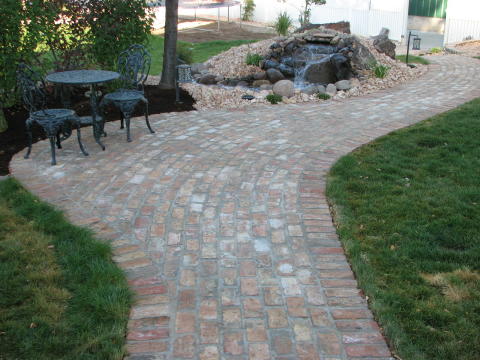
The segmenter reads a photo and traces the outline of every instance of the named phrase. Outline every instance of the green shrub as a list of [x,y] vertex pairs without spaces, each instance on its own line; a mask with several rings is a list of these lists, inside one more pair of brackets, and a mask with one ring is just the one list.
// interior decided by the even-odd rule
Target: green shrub
[[293,23],[293,22],[290,16],[285,12],[281,12],[277,17],[275,23],[274,22],[274,27],[278,35],[286,36],[288,34],[289,30]]
[[91,29],[92,43],[92,52],[96,61],[105,68],[114,68],[115,62],[120,52],[126,49],[133,44],[146,44],[153,20],[152,14],[147,5],[146,0],[105,0],[101,1],[91,1],[87,3],[89,8],[88,21]]
[[332,97],[329,94],[325,93],[318,93],[317,96],[319,99],[324,100],[328,100]]
[[261,61],[263,60],[263,57],[261,55],[254,53],[248,53],[245,61],[247,65],[250,65],[259,66]]
[[194,54],[193,53],[193,49],[190,44],[181,43],[177,43],[177,57],[182,61],[188,64],[194,63],[193,62],[193,58]]
[[436,47],[432,48],[428,51],[432,54],[437,54],[443,52],[443,49],[439,47]]
[[277,103],[282,102],[282,96],[281,96],[277,94],[270,94],[265,97],[267,101],[268,101],[272,104],[279,104]]
[[[16,86],[16,70],[19,62],[31,62],[36,59],[35,50],[42,37],[42,28],[41,24],[37,19],[41,18],[48,19],[48,15],[43,13],[44,9],[38,6],[35,0],[28,2],[28,7],[23,0],[2,0],[0,3],[1,24],[0,39],[0,132],[6,130],[7,124],[4,116],[3,109],[12,105],[18,100],[14,90]],[[30,19],[27,23],[26,19]]]
[[243,7],[242,21],[248,21],[252,20],[254,12],[256,6],[254,0],[244,0]]

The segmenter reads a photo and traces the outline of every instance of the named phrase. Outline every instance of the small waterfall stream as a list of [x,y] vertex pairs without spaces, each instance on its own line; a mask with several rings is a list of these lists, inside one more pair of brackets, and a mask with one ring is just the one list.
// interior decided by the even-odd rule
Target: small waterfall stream
[[303,88],[309,84],[305,79],[305,74],[310,66],[324,62],[330,61],[332,55],[338,52],[337,47],[331,45],[317,44],[306,44],[299,49],[294,53],[292,57],[294,70],[295,71],[294,82],[296,88]]

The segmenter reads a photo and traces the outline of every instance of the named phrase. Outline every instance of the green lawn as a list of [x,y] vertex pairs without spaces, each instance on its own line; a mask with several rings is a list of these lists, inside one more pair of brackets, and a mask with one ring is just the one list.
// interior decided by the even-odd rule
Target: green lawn
[[[232,47],[239,46],[244,44],[256,42],[258,40],[235,40],[231,41],[215,41],[196,43],[179,42],[193,49],[193,63],[203,62],[214,56],[231,48]],[[152,55],[152,64],[150,74],[155,75],[160,74],[162,70],[164,41],[163,37],[156,35],[151,35],[149,42],[149,50]]]
[[60,212],[41,202],[22,188],[16,181],[10,179],[0,182],[0,359],[44,360],[59,359],[122,359],[125,354],[124,347],[126,328],[132,296],[123,273],[111,260],[111,250],[108,245],[93,238],[91,232],[69,224]]
[[340,159],[331,170],[326,192],[333,207],[340,237],[361,286],[369,298],[371,307],[395,350],[403,360],[478,360],[480,354],[480,159],[480,98],[454,110],[381,138]]
[[[426,65],[430,64],[430,61],[420,56],[417,56],[409,55],[409,63],[414,63]],[[396,58],[398,60],[405,63],[406,61],[406,55],[397,55]]]

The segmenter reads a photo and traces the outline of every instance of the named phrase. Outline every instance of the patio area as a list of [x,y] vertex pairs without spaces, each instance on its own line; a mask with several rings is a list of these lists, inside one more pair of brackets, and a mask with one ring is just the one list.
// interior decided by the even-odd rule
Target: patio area
[[132,143],[127,143],[118,122],[106,123],[105,153],[95,144],[90,128],[81,132],[90,156],[85,158],[72,138],[62,143],[64,149],[57,151],[58,166],[51,167],[49,145],[44,141],[34,144],[30,160],[23,159],[23,153],[16,155],[10,164],[12,175],[34,194],[64,210],[73,223],[91,228],[115,246],[116,260],[127,273],[138,298],[130,317],[128,344],[131,359],[351,359],[362,358],[389,359],[391,354],[357,284],[336,234],[324,192],[327,172],[339,157],[380,136],[453,108],[480,95],[480,61],[466,57],[450,55],[428,58],[433,64],[425,76],[415,81],[364,97],[320,103],[252,107],[246,110],[173,113],[150,116],[156,134],[149,134],[142,118],[132,119]]

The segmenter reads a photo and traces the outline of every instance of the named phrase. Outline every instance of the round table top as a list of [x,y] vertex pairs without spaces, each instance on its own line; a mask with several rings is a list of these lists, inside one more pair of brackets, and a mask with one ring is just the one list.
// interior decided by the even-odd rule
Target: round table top
[[79,85],[84,85],[100,83],[107,82],[114,80],[120,77],[119,73],[111,71],[99,70],[73,70],[67,71],[53,73],[46,76],[46,79],[48,82],[60,84]]

